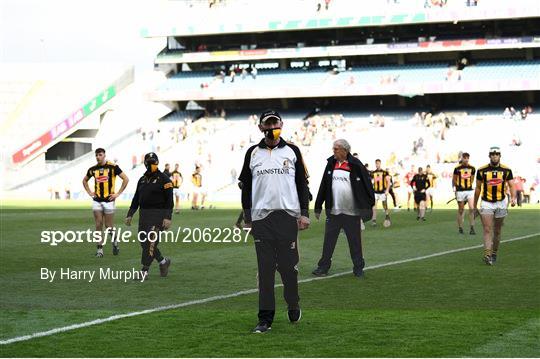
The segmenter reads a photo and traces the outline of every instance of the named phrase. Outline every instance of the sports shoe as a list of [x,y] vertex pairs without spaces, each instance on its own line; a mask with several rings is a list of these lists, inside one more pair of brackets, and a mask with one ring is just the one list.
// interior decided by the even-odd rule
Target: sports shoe
[[459,234],[464,234],[464,231],[462,227],[459,227],[458,232],[459,230]]
[[377,226],[377,224],[375,220],[372,220],[372,225],[373,227]]
[[483,260],[486,265],[491,265],[489,266],[493,265],[493,261],[491,256],[485,256],[484,255]]
[[262,321],[260,322],[259,322],[255,328],[254,327],[253,333],[262,334],[267,332],[272,329],[271,328],[271,326],[266,322]]
[[420,219],[420,217],[418,215],[416,219],[418,222]]
[[287,313],[289,322],[294,323],[296,323],[300,321],[302,314],[302,312],[300,308],[296,309],[288,309],[288,311]]
[[354,276],[358,278],[364,278],[364,273],[363,268],[362,270],[356,271],[353,272]]
[[313,276],[314,275],[320,277],[326,276],[328,275],[328,271],[325,271],[319,267],[312,271]]
[[166,262],[163,264],[159,263],[160,273],[161,277],[166,277],[168,273],[169,268],[171,263],[171,260],[168,258],[166,258]]
[[426,221],[426,218],[424,217],[420,218],[423,220],[421,221]]
[[469,234],[471,235],[475,235],[476,233],[474,229],[475,228],[471,226]]
[[491,257],[492,264],[496,264],[495,263],[497,259],[497,254],[492,254]]
[[119,252],[119,248],[118,244],[113,244],[112,249],[113,256],[114,254],[115,256],[119,254],[120,250]]
[[98,249],[95,256],[99,258],[102,258],[104,256],[103,249],[101,248],[99,249]]

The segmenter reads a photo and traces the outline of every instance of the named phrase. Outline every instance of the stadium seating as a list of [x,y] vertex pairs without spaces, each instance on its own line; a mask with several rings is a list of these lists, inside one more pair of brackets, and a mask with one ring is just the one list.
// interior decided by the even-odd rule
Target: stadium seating
[[[358,67],[336,74],[323,69],[305,70],[300,69],[282,70],[260,70],[255,80],[249,74],[244,78],[240,75],[236,76],[233,83],[228,75],[223,79],[210,72],[182,72],[175,75],[158,87],[158,91],[198,90],[203,85],[213,89],[226,88],[231,90],[236,89],[282,87],[332,86],[341,87],[353,78],[354,84],[377,85],[385,83],[413,84],[418,83],[441,82],[445,81],[450,65],[446,63],[421,64],[370,66]],[[483,80],[488,79],[495,80],[540,78],[540,61],[499,61],[480,63],[466,67],[462,72],[462,79],[473,80]]]

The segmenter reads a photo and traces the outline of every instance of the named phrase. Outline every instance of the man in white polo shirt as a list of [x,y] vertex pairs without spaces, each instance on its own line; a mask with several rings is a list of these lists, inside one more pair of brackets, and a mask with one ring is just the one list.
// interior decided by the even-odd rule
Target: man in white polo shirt
[[345,139],[334,141],[333,148],[334,155],[328,159],[315,204],[315,211],[316,219],[320,218],[323,203],[325,203],[326,217],[326,222],[322,258],[318,261],[318,266],[311,274],[318,276],[323,276],[327,275],[332,263],[332,257],[340,231],[344,230],[348,240],[351,258],[353,263],[353,272],[355,276],[362,277],[365,264],[362,251],[361,238],[361,220],[368,222],[371,218],[373,205],[375,204],[375,196],[369,173],[362,162],[350,154],[350,145]]

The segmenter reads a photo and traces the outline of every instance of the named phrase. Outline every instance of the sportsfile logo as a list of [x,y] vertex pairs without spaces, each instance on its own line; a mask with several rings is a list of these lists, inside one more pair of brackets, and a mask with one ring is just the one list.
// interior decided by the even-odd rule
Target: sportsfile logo
[[149,231],[137,231],[135,237],[132,231],[119,228],[111,227],[102,232],[88,229],[76,231],[42,231],[41,234],[40,242],[52,246],[57,246],[63,243],[67,244],[78,243],[90,243],[106,245],[109,239],[121,243],[148,242],[193,243],[246,243],[251,230],[251,228],[239,229],[241,228],[207,228],[198,228],[178,227],[176,231],[153,229]]

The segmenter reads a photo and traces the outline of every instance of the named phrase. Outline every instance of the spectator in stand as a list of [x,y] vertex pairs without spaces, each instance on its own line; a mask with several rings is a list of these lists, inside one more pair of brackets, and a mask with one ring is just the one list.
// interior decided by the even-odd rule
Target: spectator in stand
[[526,109],[524,108],[521,112],[521,120],[526,120],[527,116],[527,114],[528,114]]
[[512,116],[509,108],[507,107],[506,107],[503,113],[503,119],[510,119]]

